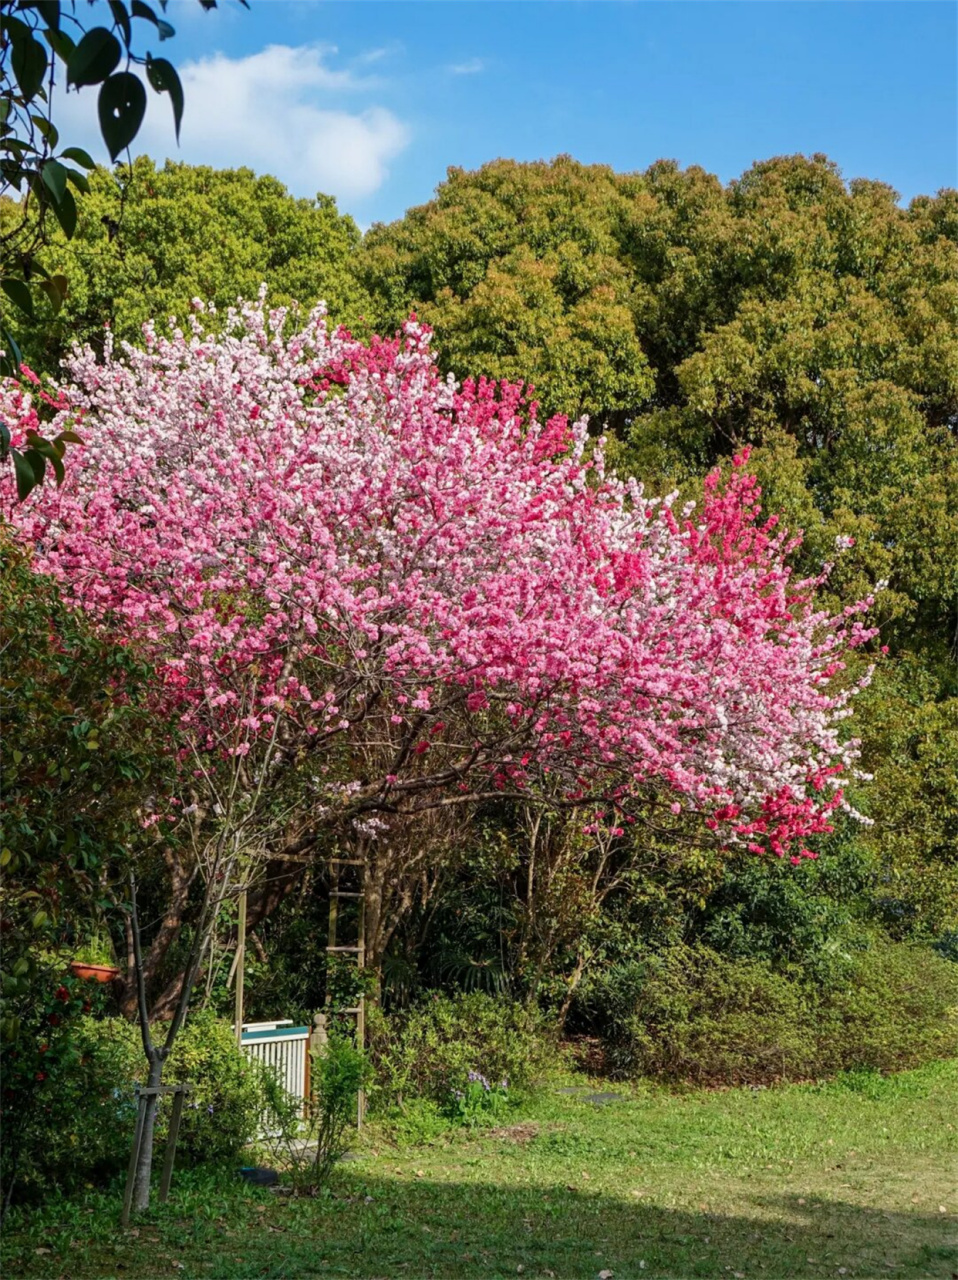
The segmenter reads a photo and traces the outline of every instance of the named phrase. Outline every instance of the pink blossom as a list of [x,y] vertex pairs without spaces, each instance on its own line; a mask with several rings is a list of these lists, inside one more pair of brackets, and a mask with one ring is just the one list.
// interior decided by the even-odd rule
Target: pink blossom
[[[621,810],[656,797],[755,849],[805,857],[804,840],[828,829],[858,751],[841,733],[856,687],[842,682],[844,648],[872,638],[855,603],[833,618],[813,604],[821,579],[794,581],[786,561],[797,542],[760,515],[760,490],[742,454],[726,483],[716,471],[707,479],[701,512],[684,513],[605,472],[601,443],[588,460],[586,423],[539,422],[521,387],[480,380],[458,386],[438,373],[426,328],[412,320],[397,337],[361,343],[342,330],[329,332],[319,307],[302,331],[285,338],[286,312],[265,313],[261,303],[232,312],[222,335],[207,334],[201,311],[169,339],[145,327],[146,348],[76,352],[53,404],[54,431],[83,420],[84,445],[73,448],[62,488],[43,487],[17,506],[10,476],[0,479],[0,499],[23,538],[34,542],[36,569],[56,576],[71,601],[152,659],[160,686],[198,750],[241,758],[282,729],[283,761],[302,750],[318,763],[347,739],[375,773],[349,800],[356,809],[400,797],[463,789],[466,775],[497,790],[523,789],[544,773],[563,775],[568,796],[609,795]],[[38,418],[30,391],[9,380],[0,391],[0,413],[16,441]]]

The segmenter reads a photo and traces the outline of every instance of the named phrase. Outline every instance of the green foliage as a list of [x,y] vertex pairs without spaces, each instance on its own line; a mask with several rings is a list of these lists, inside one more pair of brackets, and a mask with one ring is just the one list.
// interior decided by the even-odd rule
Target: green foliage
[[408,1011],[371,1019],[370,1052],[376,1078],[371,1094],[373,1105],[384,1110],[409,1098],[426,1098],[442,1106],[448,1105],[456,1089],[464,1092],[471,1072],[479,1073],[491,1082],[508,1081],[511,1089],[530,1089],[554,1059],[554,1048],[541,1015],[534,1009],[479,992],[443,996],[434,992]]
[[813,1055],[806,1030],[808,1015],[805,995],[800,985],[773,971],[766,961],[754,959],[726,959],[699,944],[691,947],[676,947],[642,961],[614,967],[593,979],[583,996],[604,1046],[608,1068],[616,1076],[647,1076],[698,1083],[758,1083],[810,1075]]
[[876,879],[874,861],[851,839],[836,840],[837,849],[826,849],[821,858],[793,867],[786,862],[743,855],[728,863],[720,881],[699,908],[689,913],[685,928],[686,939],[694,939],[730,958],[766,960],[777,971],[800,968],[805,978],[823,985],[833,985],[848,978],[851,962],[850,946],[864,930]]
[[958,967],[926,948],[881,942],[849,956],[845,974],[828,985],[809,983],[797,969],[776,972],[766,959],[723,956],[700,943],[673,949],[595,976],[581,997],[603,1042],[608,1067],[617,1075],[650,1077],[701,1084],[764,1084],[783,1080],[823,1077],[847,1070],[899,1071],[954,1053],[958,1037]]
[[191,1015],[177,1038],[164,1075],[165,1083],[190,1082],[193,1087],[183,1111],[177,1151],[188,1161],[217,1163],[231,1159],[255,1136],[264,1103],[263,1085],[256,1067],[238,1047],[231,1023],[204,1011]]
[[498,1121],[507,1113],[510,1104],[509,1081],[491,1082],[479,1072],[469,1072],[464,1086],[453,1090],[445,1108],[446,1112],[455,1123],[471,1127],[477,1127]]
[[173,315],[183,324],[197,298],[223,312],[241,297],[254,298],[265,281],[271,305],[310,304],[325,299],[334,320],[355,323],[363,311],[363,295],[348,266],[359,245],[359,231],[351,218],[338,213],[332,197],[293,198],[278,180],[245,169],[221,170],[169,161],[159,168],[148,157],[138,157],[128,173],[115,175],[98,167],[89,176],[89,192],[80,199],[77,231],[71,239],[53,235],[43,254],[46,264],[71,278],[71,292],[57,316],[18,320],[16,333],[33,367],[53,372],[76,340],[102,349],[106,325],[116,339],[140,343],[143,323],[155,319],[161,327]]
[[[46,1196],[54,1189],[68,1190],[108,1181],[126,1169],[136,1117],[135,1084],[145,1083],[147,1067],[137,1026],[123,1018],[79,1016],[98,995],[94,984],[65,979],[72,995],[66,1005],[54,995],[52,1007],[57,1015],[65,1007],[73,1016],[36,1038],[38,1046],[49,1040],[49,1049],[40,1056],[48,1076],[43,1082],[20,1085],[19,1059],[29,1052],[31,1064],[36,1052],[16,1046],[17,1060],[11,1063],[9,1050],[4,1056],[4,1162],[12,1160],[11,1119],[20,1107],[28,1119],[17,1172],[17,1198]],[[177,1167],[231,1161],[255,1135],[267,1098],[260,1071],[238,1050],[230,1024],[201,1012],[187,1022],[176,1043],[163,1079],[168,1084],[189,1081],[193,1086],[183,1110],[177,1148]],[[157,1151],[166,1140],[170,1103],[167,1098],[158,1110]]]
[[96,637],[83,618],[64,606],[53,581],[32,573],[27,553],[0,530],[0,644],[4,656],[0,681],[0,711],[6,743],[0,764],[3,805],[0,809],[0,927],[3,933],[2,1038],[16,1039],[22,1000],[29,1002],[33,974],[44,953],[75,954],[73,949],[95,934],[107,939],[106,921],[132,857],[148,845],[140,817],[149,798],[162,790],[174,729],[149,707],[149,671],[132,649]]
[[879,870],[872,897],[875,916],[893,937],[931,937],[958,929],[958,697],[936,698],[936,674],[912,654],[879,669],[872,687],[865,694],[860,715],[864,766],[874,778],[856,797],[874,824],[855,833],[856,843],[872,858]]
[[94,1124],[82,1137],[83,1159],[77,1165],[72,1148],[79,1143],[73,1116],[86,1113],[89,1085],[83,1015],[104,1002],[102,987],[81,981],[50,960],[44,959],[20,975],[16,997],[7,996],[7,1006],[17,1009],[18,1035],[0,1044],[2,1144],[0,1148],[0,1184],[4,1206],[14,1193],[29,1196],[52,1185],[73,1185],[86,1168],[96,1167],[102,1155],[104,1130]]
[[531,383],[543,393],[547,413],[592,414],[602,423],[624,423],[632,407],[652,394],[652,374],[633,321],[633,285],[619,248],[618,228],[629,207],[635,186],[603,166],[584,167],[564,156],[550,165],[498,161],[470,174],[454,167],[432,203],[410,211],[401,222],[371,229],[356,269],[374,299],[375,325],[389,331],[403,321],[411,306],[437,330],[443,360],[459,374],[481,374]]
[[923,947],[904,944],[880,943],[858,956],[847,983],[823,995],[818,1044],[819,1074],[841,1070],[901,1071],[938,1058],[954,1056],[958,1042],[958,965]]
[[374,971],[357,966],[355,959],[340,955],[330,955],[327,960],[326,975],[326,999],[331,1011],[334,1015],[343,1010],[357,1007],[362,999],[367,998],[375,992],[376,976]]
[[349,1148],[351,1133],[356,1122],[358,1095],[369,1079],[370,1065],[364,1052],[358,1048],[350,1035],[333,1030],[325,1045],[311,1054],[311,1093],[304,1116],[300,1102],[287,1094],[278,1079],[267,1073],[265,1079],[267,1125],[275,1132],[266,1141],[272,1157],[282,1168],[293,1190],[300,1195],[315,1195],[327,1184],[332,1169]]

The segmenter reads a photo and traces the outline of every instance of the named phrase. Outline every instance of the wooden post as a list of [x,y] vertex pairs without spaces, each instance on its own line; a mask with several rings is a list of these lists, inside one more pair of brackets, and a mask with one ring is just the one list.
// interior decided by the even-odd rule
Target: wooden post
[[[338,858],[331,863],[330,872],[330,887],[327,950],[334,948],[337,943],[338,902],[340,875],[340,864]],[[329,996],[327,991],[327,1004],[329,1001]]]
[[130,1160],[128,1168],[121,1218],[121,1225],[124,1229],[129,1225],[136,1175],[143,1135],[147,1098],[137,1089],[137,1101],[138,1105],[136,1125]]
[[185,1097],[190,1089],[189,1084],[178,1088],[174,1096],[172,1113],[167,1141],[159,1195],[160,1202],[166,1202],[169,1192],[174,1162],[177,1139]]
[[235,1031],[237,1045],[241,1047],[244,1011],[244,988],[247,910],[247,891],[245,886],[240,893],[239,900],[237,944],[235,987]]

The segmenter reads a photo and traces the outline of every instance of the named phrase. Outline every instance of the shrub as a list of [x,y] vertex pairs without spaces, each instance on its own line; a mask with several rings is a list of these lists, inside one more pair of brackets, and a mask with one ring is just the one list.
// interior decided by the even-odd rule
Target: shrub
[[856,955],[851,980],[839,990],[824,994],[819,1013],[819,1074],[829,1074],[838,1070],[898,1071],[958,1053],[958,966],[927,947],[902,943],[880,943]]
[[118,1172],[129,1158],[135,1115],[133,1080],[142,1053],[135,1027],[119,1019],[78,1018],[70,1031],[70,1060],[31,1105],[28,1129],[17,1171],[17,1197],[35,1198],[57,1188],[68,1192],[85,1183],[104,1181]]
[[499,1120],[508,1109],[510,1103],[509,1082],[505,1077],[499,1082],[491,1082],[479,1072],[470,1071],[464,1086],[453,1090],[446,1106],[446,1114],[457,1123],[474,1127]]
[[543,1072],[556,1052],[539,1013],[522,1005],[478,992],[448,996],[433,993],[411,1010],[389,1016],[379,1015],[371,1020],[370,1048],[375,1074],[371,1102],[382,1110],[411,1098],[426,1098],[446,1108],[457,1089],[465,1093],[471,1072],[497,1082],[506,1078],[513,1089],[528,1089]]
[[[137,1026],[121,1018],[85,1018],[79,1018],[72,1033],[70,1069],[59,1073],[55,1088],[46,1090],[36,1104],[29,1137],[17,1173],[18,1194],[35,1196],[56,1188],[68,1191],[86,1183],[101,1183],[122,1172],[129,1158],[136,1116],[135,1083],[145,1081],[146,1063]],[[194,1086],[183,1112],[177,1147],[177,1165],[223,1161],[234,1156],[253,1137],[266,1099],[261,1076],[236,1046],[230,1024],[200,1012],[183,1028],[163,1077],[166,1084],[189,1080]],[[157,1128],[157,1151],[166,1140],[169,1101],[160,1106]]]
[[643,1075],[698,1084],[754,1084],[832,1075],[843,1070],[901,1070],[952,1054],[958,1047],[958,967],[924,947],[880,942],[847,957],[833,985],[816,984],[795,968],[777,972],[767,960],[725,956],[702,945],[680,946],[595,976],[581,997],[601,1038],[608,1070],[617,1076]]
[[700,944],[692,947],[678,946],[640,961],[620,966],[593,980],[587,997],[601,1032],[608,1068],[613,1075],[645,1075],[702,1084],[759,1082],[806,1074],[814,1057],[814,1042],[808,1034],[806,1002],[801,987],[773,970],[766,960],[729,959]]
[[164,1082],[170,1084],[188,1081],[194,1086],[183,1111],[176,1158],[196,1163],[225,1161],[236,1155],[244,1145],[255,1137],[265,1102],[265,1095],[261,1075],[237,1045],[232,1024],[204,1010],[194,1015],[187,1021],[176,1042],[164,1075]]
[[266,1144],[281,1165],[295,1192],[314,1195],[327,1183],[332,1168],[348,1149],[350,1131],[355,1123],[358,1095],[368,1079],[369,1061],[350,1035],[335,1031],[330,1034],[327,1044],[311,1055],[311,1095],[306,1115],[302,1117],[299,1101],[289,1095],[275,1076],[264,1075],[270,1123],[275,1126],[275,1134]]

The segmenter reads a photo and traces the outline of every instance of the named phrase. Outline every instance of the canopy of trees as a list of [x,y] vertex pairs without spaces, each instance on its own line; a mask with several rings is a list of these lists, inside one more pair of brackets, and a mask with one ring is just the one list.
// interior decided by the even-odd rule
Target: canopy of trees
[[339,214],[331,197],[319,196],[314,200],[292,199],[278,180],[246,170],[218,170],[170,162],[159,168],[148,157],[139,157],[129,173],[94,170],[89,177],[90,191],[80,202],[77,228],[71,241],[55,235],[44,256],[50,269],[70,278],[70,292],[58,314],[41,316],[33,323],[19,315],[15,331],[33,369],[54,373],[75,341],[101,350],[107,327],[117,339],[137,342],[145,321],[187,316],[194,298],[225,311],[241,297],[255,298],[263,281],[269,284],[269,302],[282,305],[297,301],[307,308],[322,297],[338,319],[354,321],[363,313],[362,293],[349,266],[360,245],[360,232],[351,218]]
[[[810,968],[858,928],[948,943],[958,922],[958,193],[948,190],[901,207],[893,190],[872,181],[845,182],[827,158],[796,156],[764,161],[727,186],[703,171],[663,162],[628,176],[563,157],[551,163],[495,162],[473,173],[453,169],[432,202],[364,235],[325,198],[294,200],[273,178],[138,160],[122,200],[111,178],[93,172],[73,240],[49,246],[47,267],[70,275],[71,293],[58,317],[37,323],[28,344],[52,374],[76,336],[103,355],[104,327],[142,347],[142,322],[156,316],[150,357],[135,356],[127,396],[157,361],[170,312],[185,320],[195,296],[215,304],[202,323],[215,341],[228,306],[266,282],[268,303],[328,301],[331,320],[391,335],[414,313],[434,329],[440,371],[532,383],[538,422],[589,415],[582,465],[594,457],[652,492],[701,499],[704,478],[748,449],[765,508],[804,539],[788,553],[799,577],[819,579],[824,562],[836,564],[817,585],[817,605],[828,614],[876,593],[873,616],[881,631],[845,675],[853,685],[878,658],[874,681],[857,700],[853,725],[869,780],[851,780],[849,798],[873,823],[839,821],[813,843],[823,858],[800,868],[722,858],[682,812],[660,826],[646,809],[624,830],[586,788],[578,809],[558,787],[544,816],[510,789],[463,810],[469,821],[391,813],[394,858],[378,871],[387,926],[372,950],[395,997],[421,983],[501,986],[565,1002],[589,966],[683,938]],[[251,901],[249,921],[264,941],[263,989],[309,1009],[322,987],[323,876],[278,860]],[[204,424],[222,407],[226,434],[260,454],[275,495],[280,544],[299,491],[282,493],[301,462],[253,425],[254,396],[242,431],[223,387],[200,402]],[[349,713],[332,777],[378,791],[387,770],[366,760],[372,727]],[[345,402],[354,378],[371,376],[364,357],[344,339],[351,356],[325,388],[306,385],[301,411],[326,395],[326,414]],[[458,742],[473,712],[461,706],[413,762],[415,775]],[[273,527],[259,491],[238,503],[252,530]],[[188,876],[172,896],[155,881],[157,915],[196,892]],[[153,527],[129,493],[116,529]],[[159,528],[174,528],[183,491],[163,491]],[[222,464],[220,446],[188,463],[192,480]],[[397,750],[408,723],[402,714],[375,742]],[[454,428],[443,409],[434,423],[436,457]],[[175,945],[155,969],[159,987],[176,976]],[[89,533],[91,547],[112,545],[113,525]],[[121,448],[102,474],[120,475],[129,459]],[[146,445],[154,426],[128,408]],[[201,588],[183,573],[171,595]],[[231,576],[222,591],[244,595]],[[286,340],[303,319],[284,321]],[[351,484],[333,468],[344,495]]]

